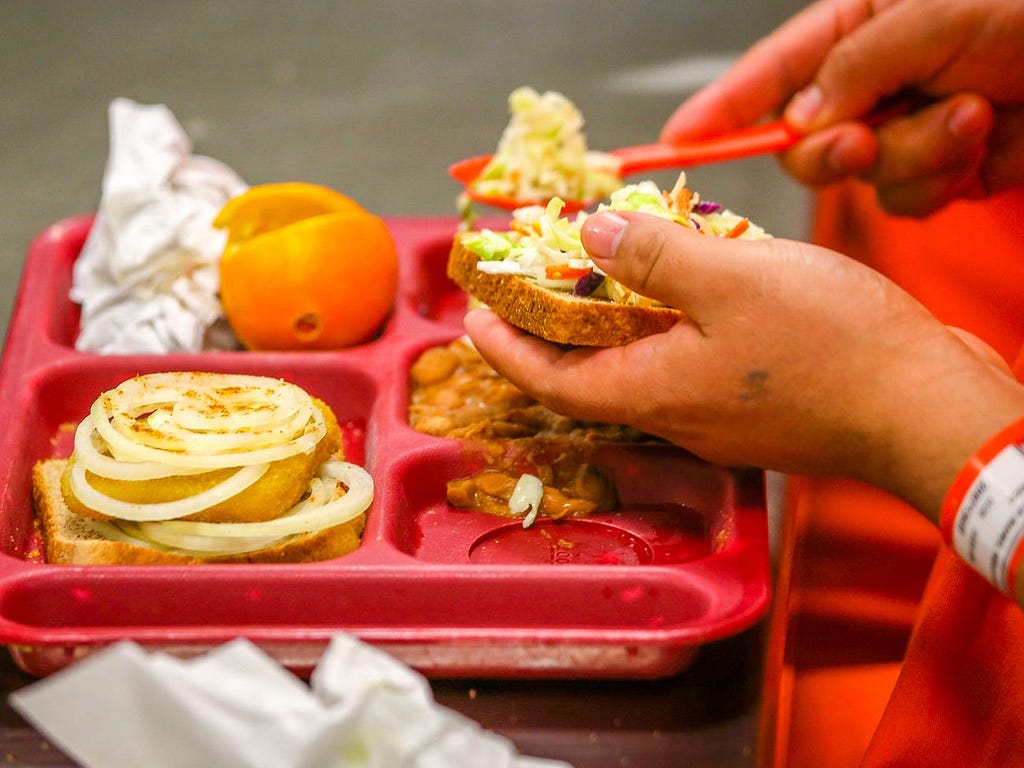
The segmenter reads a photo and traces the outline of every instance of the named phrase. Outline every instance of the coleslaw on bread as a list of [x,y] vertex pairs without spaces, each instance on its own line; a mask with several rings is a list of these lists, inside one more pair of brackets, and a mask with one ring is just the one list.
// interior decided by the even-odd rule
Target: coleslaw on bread
[[[556,197],[545,206],[527,206],[513,211],[508,231],[485,229],[459,232],[455,239],[448,263],[448,275],[468,293],[513,324],[552,342],[589,346],[615,346],[666,329],[683,318],[681,312],[631,290],[597,268],[581,244],[580,232],[589,213],[581,212],[571,217],[560,217],[564,202]],[[764,229],[717,203],[704,201],[687,186],[684,172],[670,191],[663,191],[651,180],[617,188],[597,210],[635,211],[659,216],[708,236],[751,239],[770,238]]]

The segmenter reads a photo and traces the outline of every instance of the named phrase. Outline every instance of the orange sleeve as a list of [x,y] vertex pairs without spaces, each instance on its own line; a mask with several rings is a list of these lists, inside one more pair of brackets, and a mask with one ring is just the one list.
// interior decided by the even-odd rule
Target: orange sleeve
[[[938,543],[939,535],[896,499],[852,481],[799,477],[790,484],[787,512],[793,515],[783,554],[788,559],[786,593],[777,599],[771,635],[784,644],[775,675],[786,683],[774,694],[780,721],[774,724],[774,747],[762,766],[860,768],[920,768],[949,765],[1000,766],[1024,763],[1024,613]],[[1024,188],[981,202],[959,202],[924,220],[890,217],[879,209],[869,186],[850,182],[823,191],[816,202],[813,241],[868,263],[901,285],[943,321],[977,334],[1024,374]],[[856,707],[839,704],[856,699]]]
[[873,189],[860,183],[848,183],[824,190],[817,199],[812,236],[813,241],[859,260],[887,275],[929,308],[942,322],[968,330],[988,342],[1012,364],[1024,344],[1024,188],[1013,190],[981,202],[958,202],[923,220],[885,215],[875,203]]

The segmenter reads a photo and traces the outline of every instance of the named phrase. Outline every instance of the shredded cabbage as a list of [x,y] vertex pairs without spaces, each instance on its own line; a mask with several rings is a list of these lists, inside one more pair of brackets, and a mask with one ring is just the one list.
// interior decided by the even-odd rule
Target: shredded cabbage
[[482,261],[498,261],[507,258],[516,246],[516,243],[505,234],[486,229],[463,237],[463,244],[477,255]]
[[513,91],[508,100],[511,118],[501,137],[495,154],[472,186],[475,192],[486,195],[510,196],[518,199],[533,200],[548,199],[555,196],[573,200],[588,200],[605,198],[622,184],[618,173],[619,161],[611,154],[589,150],[583,130],[584,121],[580,112],[563,94],[551,91],[541,94],[532,88],[523,86]]

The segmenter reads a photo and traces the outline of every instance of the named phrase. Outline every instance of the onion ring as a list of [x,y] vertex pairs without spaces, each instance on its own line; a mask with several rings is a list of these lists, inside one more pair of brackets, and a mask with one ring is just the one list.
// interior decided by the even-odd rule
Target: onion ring
[[128,462],[118,460],[104,453],[105,445],[89,419],[84,419],[76,430],[74,442],[74,451],[76,462],[81,464],[86,470],[109,479],[134,481],[160,479],[175,476],[204,473],[210,471],[207,467],[179,467],[157,462]]
[[[283,516],[271,521],[248,523],[207,523],[176,520],[131,522],[119,521],[109,524],[137,543],[149,543],[175,551],[203,556],[235,554],[263,549],[290,536],[310,533],[350,522],[368,509],[374,494],[373,480],[364,468],[348,462],[333,460],[323,465],[311,483],[310,497],[299,502]],[[337,495],[342,485],[348,489],[342,496]]]
[[[322,412],[307,393],[295,385],[269,377],[207,373],[163,373],[136,377],[103,394],[93,403],[88,420],[113,460],[147,465],[137,470],[115,470],[131,475],[160,472],[150,463],[204,471],[271,462],[312,451],[327,432]],[[106,463],[89,456],[90,470],[111,477],[98,465]]]
[[97,491],[88,482],[85,468],[76,461],[70,470],[70,487],[76,498],[83,504],[90,508],[114,518],[133,521],[172,520],[200,512],[245,490],[266,473],[269,464],[252,465],[243,467],[220,483],[211,488],[188,497],[173,501],[150,503],[137,503],[120,500]]

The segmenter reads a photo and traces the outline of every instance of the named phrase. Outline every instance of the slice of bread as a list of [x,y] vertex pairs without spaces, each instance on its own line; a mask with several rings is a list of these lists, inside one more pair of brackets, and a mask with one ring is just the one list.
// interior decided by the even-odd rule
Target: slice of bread
[[293,536],[267,549],[226,556],[201,557],[104,538],[92,520],[77,515],[70,511],[61,492],[61,477],[67,462],[63,459],[46,459],[36,463],[33,469],[33,498],[36,510],[36,519],[43,540],[46,562],[57,564],[134,564],[239,563],[294,563],[331,559],[350,553],[358,547],[365,522],[365,513],[346,523],[309,534]]
[[477,269],[478,257],[462,245],[457,235],[448,258],[447,274],[455,283],[506,321],[534,335],[556,343],[583,346],[606,347],[624,345],[642,337],[666,331],[685,317],[680,310],[662,306],[641,306],[622,304],[599,298],[577,297],[569,293],[544,288],[515,275],[498,275],[488,274]]

